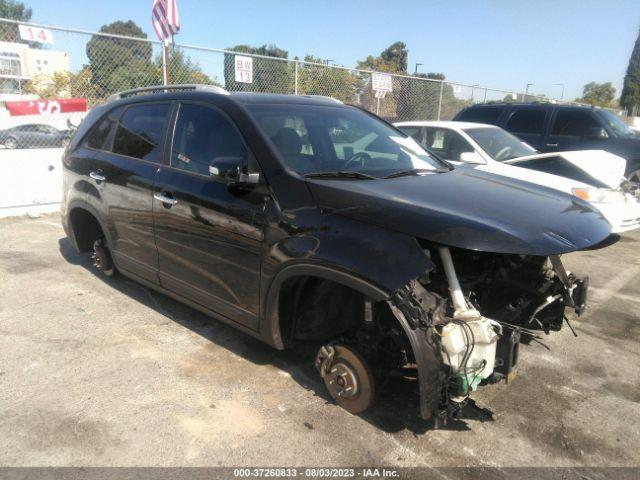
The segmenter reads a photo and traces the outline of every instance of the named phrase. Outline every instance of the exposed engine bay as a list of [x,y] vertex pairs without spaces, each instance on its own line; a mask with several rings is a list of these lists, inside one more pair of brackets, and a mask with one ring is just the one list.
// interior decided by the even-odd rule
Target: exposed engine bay
[[517,369],[519,344],[539,340],[539,332],[559,331],[565,321],[571,327],[564,310],[571,307],[579,316],[585,308],[589,278],[579,278],[565,270],[559,256],[541,257],[497,254],[440,247],[424,250],[433,262],[433,268],[396,295],[394,302],[413,328],[432,329],[434,345],[440,352],[445,377],[442,387],[441,413],[445,410],[454,417],[469,395],[482,384],[511,380]]
[[[365,299],[364,306],[351,325],[343,324],[343,335],[339,340],[322,346],[316,357],[316,365],[329,391],[339,404],[353,413],[363,412],[372,404],[374,379],[380,376],[418,377],[422,416],[440,419],[457,418],[472,393],[482,385],[512,380],[517,372],[519,347],[521,343],[541,342],[540,334],[560,330],[564,322],[571,326],[564,310],[571,307],[579,316],[585,307],[589,278],[579,278],[565,269],[558,255],[545,257],[477,252],[440,246],[424,246],[431,267],[422,275],[400,288],[386,304],[377,304]],[[339,300],[342,307],[349,308],[346,300]]]

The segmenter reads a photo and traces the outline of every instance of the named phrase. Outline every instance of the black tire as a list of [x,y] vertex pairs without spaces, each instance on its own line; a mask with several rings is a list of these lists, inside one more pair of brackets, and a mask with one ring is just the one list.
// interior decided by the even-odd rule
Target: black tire
[[630,171],[628,175],[627,174],[627,179],[632,182],[640,184],[640,165],[637,164],[630,167]]
[[105,275],[112,278],[117,272],[108,247],[104,238],[100,238],[94,242],[92,257],[94,266]]
[[[333,345],[335,352],[329,371],[324,377],[324,383],[332,397],[344,409],[353,414],[363,413],[373,405],[375,397],[375,381],[372,373],[365,359],[351,347],[346,345]],[[349,379],[343,384],[338,385],[339,377],[345,378]],[[344,386],[348,387],[355,388],[355,392],[348,392]]]
[[16,138],[14,137],[9,137],[4,140],[4,144],[5,148],[10,149],[15,149],[19,148],[19,144]]

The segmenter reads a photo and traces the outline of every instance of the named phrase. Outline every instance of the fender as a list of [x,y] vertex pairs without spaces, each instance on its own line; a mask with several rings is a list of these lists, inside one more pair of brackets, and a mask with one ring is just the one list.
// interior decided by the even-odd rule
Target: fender
[[70,221],[70,215],[73,210],[77,208],[86,210],[94,216],[98,222],[107,240],[107,244],[111,244],[111,236],[102,217],[94,206],[83,200],[79,199],[75,199],[66,206],[65,213],[62,218],[63,227],[75,250],[77,251],[80,249],[76,243],[76,236]]
[[266,296],[264,308],[264,324],[261,332],[266,341],[279,350],[286,348],[281,334],[278,303],[281,285],[288,279],[297,276],[313,276],[337,282],[349,287],[376,301],[382,301],[388,299],[388,293],[378,287],[351,274],[319,265],[309,264],[294,264],[286,267],[279,272],[273,280]]

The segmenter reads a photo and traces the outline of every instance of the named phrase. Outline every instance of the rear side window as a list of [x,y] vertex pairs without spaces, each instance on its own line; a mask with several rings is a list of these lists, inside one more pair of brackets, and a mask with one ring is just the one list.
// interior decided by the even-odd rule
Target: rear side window
[[587,136],[592,129],[597,128],[602,128],[599,122],[590,111],[564,109],[557,112],[552,129],[552,135],[567,136],[582,137]]
[[546,111],[543,109],[518,109],[512,114],[507,123],[505,129],[510,132],[524,134],[543,134]]
[[150,161],[160,161],[160,147],[162,134],[169,111],[170,105],[166,104],[153,104],[135,105],[127,108],[117,127],[113,147],[113,153]]
[[504,109],[500,107],[483,107],[479,108],[471,108],[462,112],[457,120],[480,123],[497,124],[497,121]]
[[108,150],[108,146],[106,144],[107,140],[112,129],[117,123],[117,121],[123,110],[123,108],[118,108],[111,112],[105,117],[94,127],[85,140],[85,146],[91,148],[99,150]]

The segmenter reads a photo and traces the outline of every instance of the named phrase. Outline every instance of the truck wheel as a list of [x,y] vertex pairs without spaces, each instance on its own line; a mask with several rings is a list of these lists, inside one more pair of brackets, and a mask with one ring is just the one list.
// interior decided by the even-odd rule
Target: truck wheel
[[111,255],[107,246],[104,238],[100,238],[94,242],[92,255],[93,265],[107,276],[112,277],[116,272]]
[[352,414],[358,414],[364,412],[373,404],[375,393],[375,385],[374,378],[366,361],[351,347],[342,344],[332,345],[334,353],[331,359],[323,364],[324,371],[323,378],[326,387],[331,395],[340,406]]

